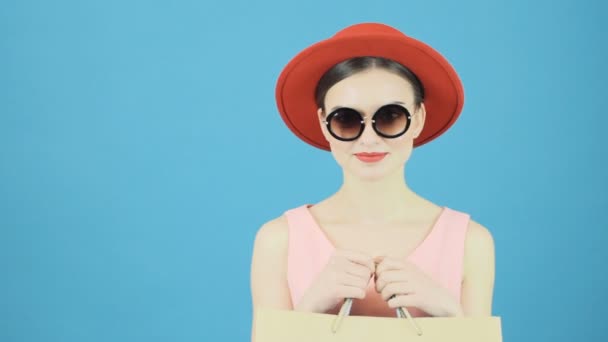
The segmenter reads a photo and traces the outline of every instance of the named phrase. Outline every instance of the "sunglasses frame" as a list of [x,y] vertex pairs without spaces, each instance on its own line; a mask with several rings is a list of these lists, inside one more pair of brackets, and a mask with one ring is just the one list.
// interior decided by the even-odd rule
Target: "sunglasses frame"
[[[407,108],[401,105],[397,104],[388,104],[380,107],[372,116],[371,123],[372,127],[376,134],[384,138],[393,139],[401,136],[407,132],[411,124],[411,119],[412,115]],[[361,114],[361,112],[352,108],[348,107],[340,107],[328,114],[323,122],[326,126],[329,133],[335,138],[341,141],[353,141],[358,139],[363,133],[365,129],[366,123],[365,125],[366,116]],[[388,135],[383,133],[377,129],[376,124],[375,118],[378,113],[388,107],[397,107],[401,111],[405,113],[407,122],[403,131],[397,134],[393,135]],[[343,110],[347,109],[357,113],[361,119],[360,121],[361,125],[359,132],[355,137],[351,138],[344,138],[339,136],[332,131],[331,126],[331,120],[337,115],[339,111]]]

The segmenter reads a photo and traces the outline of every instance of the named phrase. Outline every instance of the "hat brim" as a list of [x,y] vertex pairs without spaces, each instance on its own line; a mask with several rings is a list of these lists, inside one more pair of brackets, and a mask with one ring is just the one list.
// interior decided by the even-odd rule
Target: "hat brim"
[[424,88],[425,96],[424,102],[427,113],[423,129],[418,137],[414,141],[414,147],[418,147],[438,137],[451,127],[458,117],[464,104],[464,94],[462,84],[456,72],[447,60],[431,47],[415,39],[405,36],[397,37],[378,34],[369,34],[364,36],[334,37],[317,43],[307,48],[294,57],[283,70],[277,82],[276,99],[281,116],[292,132],[307,143],[324,150],[330,150],[329,144],[323,135],[316,114],[318,109],[314,99],[316,86],[321,77],[334,65],[350,58],[368,56],[388,58],[407,67],[419,78]]

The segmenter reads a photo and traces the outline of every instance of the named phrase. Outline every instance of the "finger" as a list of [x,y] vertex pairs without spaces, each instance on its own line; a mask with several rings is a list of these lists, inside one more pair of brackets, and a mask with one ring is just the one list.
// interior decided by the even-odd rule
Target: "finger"
[[355,263],[349,262],[346,266],[346,272],[349,274],[369,280],[373,272],[374,271],[371,271],[365,266]]
[[402,260],[393,258],[387,257],[376,267],[376,273],[379,277],[383,272],[390,270],[399,270],[406,269],[408,268],[408,264]]
[[410,280],[407,273],[401,270],[390,270],[383,272],[376,280],[376,291],[381,292],[387,284],[397,282],[407,282]]
[[343,299],[350,298],[361,299],[365,298],[366,292],[365,290],[360,288],[346,285],[342,285],[337,288],[337,291],[336,296]]
[[383,300],[387,301],[394,295],[408,295],[414,293],[413,289],[411,285],[407,283],[390,283],[384,287],[384,288],[381,292],[381,296]]
[[414,295],[415,294],[412,294],[408,295],[396,295],[395,297],[388,300],[388,306],[394,309],[401,307],[419,307],[420,305],[418,296]]
[[366,254],[356,251],[346,250],[342,250],[337,253],[345,258],[350,261],[367,267],[372,273],[375,269],[375,265],[372,257]]
[[338,281],[339,284],[365,289],[367,286],[369,282],[369,278],[364,278],[356,276],[354,276],[350,274],[343,274],[339,276]]

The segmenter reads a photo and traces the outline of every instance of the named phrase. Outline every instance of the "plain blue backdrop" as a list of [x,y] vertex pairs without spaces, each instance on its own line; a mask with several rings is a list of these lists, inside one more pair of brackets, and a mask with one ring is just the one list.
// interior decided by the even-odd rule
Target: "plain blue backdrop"
[[496,279],[493,314],[501,316],[505,341],[606,341],[605,308],[608,304],[606,194],[608,187],[604,132],[608,123],[605,113],[608,69],[606,6],[602,1],[256,1],[19,1],[0,2],[0,341],[248,341],[252,317],[249,275],[253,238],[260,225],[293,207],[322,200],[340,186],[340,171],[330,154],[301,143],[281,122],[274,100],[274,85],[283,66],[300,50],[350,24],[365,21],[384,22],[432,45],[448,58],[462,77],[467,99],[460,119],[445,135],[415,150],[406,172],[409,186],[433,202],[467,212],[492,232],[496,245]]

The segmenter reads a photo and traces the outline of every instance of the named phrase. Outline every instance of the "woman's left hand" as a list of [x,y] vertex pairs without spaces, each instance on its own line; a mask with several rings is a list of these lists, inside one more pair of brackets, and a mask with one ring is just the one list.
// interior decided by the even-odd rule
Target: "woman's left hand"
[[450,292],[440,285],[412,263],[391,257],[382,257],[375,260],[378,262],[376,269],[376,289],[391,308],[406,307],[417,307],[432,316],[463,316],[463,312],[460,305]]

